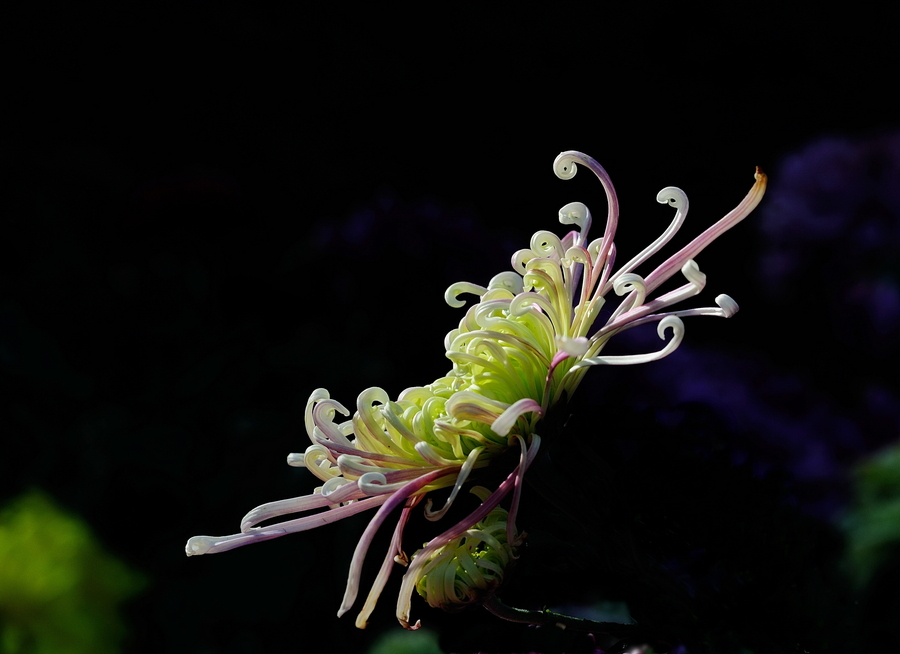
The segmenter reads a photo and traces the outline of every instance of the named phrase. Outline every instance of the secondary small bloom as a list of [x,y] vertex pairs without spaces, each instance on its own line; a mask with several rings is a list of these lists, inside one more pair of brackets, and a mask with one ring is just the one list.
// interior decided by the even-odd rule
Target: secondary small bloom
[[[412,557],[412,564],[417,574],[409,576],[410,581],[415,580],[416,591],[433,607],[451,611],[459,610],[473,603],[480,603],[502,583],[507,567],[517,558],[516,547],[521,543],[522,537],[518,535],[512,543],[508,539],[509,513],[501,507],[497,507],[460,537],[439,547],[428,543]],[[484,502],[491,493],[483,487],[474,487],[470,491]]]
[[[457,559],[465,574],[454,573],[453,588],[426,580],[449,552],[460,552],[490,532],[497,544],[516,545],[515,517],[523,478],[540,445],[536,424],[551,406],[575,389],[589,366],[624,365],[656,360],[675,350],[684,335],[682,317],[696,315],[732,316],[738,305],[726,294],[716,297],[716,307],[670,311],[669,307],[701,291],[706,281],[693,258],[716,238],[750,213],[764,194],[766,177],[757,169],[755,186],[735,209],[643,278],[633,271],[666,244],[683,223],[689,206],[685,194],[674,186],[662,190],[656,199],[677,209],[671,223],[654,242],[614,272],[616,252],[613,240],[618,220],[618,203],[608,175],[591,157],[570,150],[557,156],[553,169],[563,180],[573,176],[579,163],[594,171],[606,192],[609,210],[603,237],[588,242],[592,216],[582,203],[572,203],[560,209],[560,222],[578,227],[562,238],[544,230],[533,235],[530,247],[513,254],[513,270],[496,275],[486,287],[468,283],[453,284],[445,295],[450,306],[461,307],[460,294],[469,293],[480,297],[444,342],[453,369],[430,385],[407,389],[393,402],[381,388],[370,388],[359,395],[353,417],[337,424],[334,417],[351,413],[323,389],[314,390],[307,404],[305,422],[311,444],[303,454],[290,454],[288,464],[306,467],[324,482],[312,494],[262,505],[244,516],[239,534],[221,537],[196,536],[187,542],[187,555],[218,552],[326,524],[369,509],[378,509],[360,540],[352,560],[344,599],[338,614],[346,613],[357,599],[362,564],[376,531],[395,508],[403,507],[389,549],[356,623],[364,628],[395,562],[410,566],[403,579],[397,610],[398,620],[409,629],[410,594],[417,586],[441,606],[448,597],[473,597],[499,579],[511,556],[492,555],[480,560],[502,570],[490,579],[476,569],[467,569],[472,554]],[[402,550],[402,531],[412,511],[430,491],[450,487],[449,497],[440,509],[427,500],[424,513],[430,521],[442,518],[472,473],[516,445],[520,453],[519,462],[494,492],[483,494],[481,507],[430,541],[411,562]],[[639,355],[603,356],[602,349],[616,333],[655,321],[660,339],[672,335],[659,351]],[[512,492],[504,541],[493,535],[499,503]],[[602,325],[595,324],[610,291],[624,298]],[[658,286],[680,271],[688,283],[649,300]],[[264,527],[261,523],[274,518],[319,509],[326,510]],[[446,576],[457,568],[444,566]]]

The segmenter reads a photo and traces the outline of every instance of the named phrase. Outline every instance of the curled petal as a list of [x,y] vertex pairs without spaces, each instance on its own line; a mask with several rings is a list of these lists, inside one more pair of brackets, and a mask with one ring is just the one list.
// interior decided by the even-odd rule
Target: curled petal
[[535,233],[532,237],[530,245],[532,251],[536,253],[539,257],[548,257],[557,261],[563,257],[565,251],[562,246],[560,239],[552,232],[542,230]]
[[382,472],[367,472],[359,477],[358,484],[360,491],[370,496],[392,492],[402,487],[407,481],[391,483],[387,483],[387,477]]
[[334,423],[335,413],[340,413],[341,415],[348,416],[350,412],[341,403],[327,398],[317,402],[315,406],[312,410],[312,416],[314,423],[314,428],[307,431],[314,443],[316,434],[320,434],[327,439],[340,444],[346,445],[350,444],[349,440],[342,434],[340,425]]
[[[372,461],[397,464],[405,466],[414,465],[419,465],[421,462],[409,457],[398,456],[366,451],[350,446],[345,446],[325,440],[322,436],[317,435],[316,439],[318,444],[326,447],[331,454],[336,457],[343,454],[363,458]],[[290,466],[294,454],[288,456],[288,462]]]
[[699,267],[693,259],[689,259],[682,267],[681,272],[688,281],[696,287],[698,292],[704,288],[706,284],[706,275],[700,271]]
[[659,323],[657,331],[660,338],[665,340],[665,330],[672,329],[672,337],[660,351],[645,354],[586,358],[572,367],[570,372],[584,367],[596,365],[633,365],[658,360],[670,354],[679,346],[684,334],[684,328],[682,320],[676,315],[667,315]]
[[371,387],[360,393],[357,399],[357,411],[353,417],[354,431],[358,441],[357,446],[372,451],[394,453],[394,448],[383,427],[384,417],[381,408],[389,404],[390,400],[388,395],[383,389],[376,387]]
[[739,311],[739,305],[728,294],[720,294],[715,299],[715,303],[721,308],[723,317],[730,318]]
[[648,292],[651,292],[681,268],[687,260],[695,258],[703,249],[752,212],[761,200],[766,190],[767,177],[758,166],[755,173],[755,184],[738,206],[702,233],[690,243],[659,266],[646,278]]
[[642,305],[644,301],[646,292],[646,287],[642,277],[633,273],[625,273],[617,277],[614,282],[614,289],[616,294],[621,296],[634,291],[636,295],[634,300],[629,303],[631,308],[637,307]]
[[406,389],[400,393],[398,400],[402,402],[411,402],[420,406],[427,400],[433,397],[433,393],[426,388],[420,386],[416,387],[411,387]]
[[523,281],[521,275],[511,271],[506,271],[496,275],[489,281],[488,290],[503,289],[514,295],[522,292],[523,288]]
[[668,204],[676,209],[676,213],[673,219],[661,235],[628,262],[613,277],[614,281],[619,275],[630,272],[657,252],[674,236],[683,224],[688,211],[688,200],[686,194],[680,189],[676,187],[666,187],[659,192],[656,199],[661,204]]
[[439,466],[456,464],[457,462],[443,457],[431,444],[421,441],[415,444],[415,449],[424,460],[433,465]]
[[324,481],[340,474],[337,466],[337,462],[328,449],[319,444],[309,445],[303,456],[303,467],[305,467],[317,477]]
[[338,457],[337,462],[341,472],[345,476],[359,477],[363,476],[367,473],[373,472],[384,473],[392,469],[372,464],[370,459],[365,457],[343,454]]
[[674,187],[666,187],[659,192],[656,199],[659,204],[667,204],[677,209],[680,209],[682,213],[686,215],[688,207],[688,200],[686,195],[680,188]]
[[[699,293],[704,287],[706,283],[706,275],[700,271],[695,261],[689,259],[682,267],[682,272],[688,281],[688,283],[661,296],[643,305],[636,306],[624,312],[619,308],[607,324],[593,338],[621,329],[624,325],[630,328],[651,321],[660,319],[665,315],[657,313],[662,309],[680,302]],[[689,311],[683,312],[675,312],[675,315],[694,315]]]
[[458,282],[451,285],[445,292],[445,300],[448,305],[454,308],[459,308],[464,306],[465,302],[457,299],[459,294],[468,293],[480,296],[487,292],[487,288],[466,282]]
[[534,400],[529,398],[524,398],[510,405],[492,424],[491,429],[500,436],[506,436],[515,424],[519,417],[527,413],[536,413],[542,416],[543,412],[540,404]]
[[561,179],[570,179],[575,176],[577,169],[575,162],[579,153],[575,151],[567,151],[559,154],[556,158],[553,164],[554,173]]
[[605,261],[612,243],[617,228],[619,211],[617,197],[611,179],[603,167],[594,159],[580,152],[574,151],[566,151],[559,154],[555,160],[553,166],[555,174],[561,179],[570,179],[576,174],[577,170],[576,162],[586,166],[592,171],[601,183],[606,194],[609,207],[606,226],[603,237],[602,246],[595,260]]
[[444,516],[451,506],[459,491],[476,465],[477,462],[485,447],[478,447],[470,452],[465,462],[461,467],[453,488],[443,507],[437,511],[431,511],[432,500],[429,497],[425,509],[425,517],[431,521],[436,521]]
[[533,259],[538,257],[538,255],[530,249],[522,249],[514,253],[511,259],[511,263],[517,274],[524,275],[527,269],[528,263]]
[[729,296],[721,293],[715,300],[717,307],[714,308],[710,307],[691,309],[673,312],[668,315],[675,315],[680,317],[693,316],[714,316],[728,318],[732,317],[739,309],[738,304]]
[[[341,488],[354,482],[343,477],[334,477],[323,484],[321,488],[321,495],[326,498],[331,496]],[[363,489],[361,485],[357,484],[357,486],[362,494],[373,495],[376,493],[370,493]]]
[[472,420],[488,424],[492,424],[509,406],[508,404],[489,399],[477,393],[470,391],[461,391],[454,394],[446,403],[445,408],[448,414],[455,418],[463,420]]
[[338,618],[348,611],[354,602],[358,593],[360,576],[365,556],[377,530],[391,512],[406,501],[409,496],[443,476],[454,473],[454,468],[431,471],[408,483],[390,495],[385,495],[375,499],[385,498],[383,505],[369,523],[356,547],[351,563],[346,590],[342,604],[338,612]]
[[307,402],[305,410],[305,424],[308,435],[312,435],[315,424],[313,416],[313,409],[318,402],[331,398],[329,393],[325,388],[320,388],[313,391]]
[[591,214],[587,206],[580,202],[572,202],[559,209],[559,222],[562,224],[575,224],[579,229],[580,234],[577,242],[582,246],[586,241],[587,235],[590,229],[592,221]]
[[564,264],[578,263],[583,265],[590,266],[592,262],[591,260],[591,256],[587,249],[581,246],[572,246],[567,250],[563,259]]
[[549,299],[540,293],[530,292],[523,292],[516,296],[509,305],[510,314],[514,316],[522,316],[529,312],[533,311],[533,306],[537,306],[547,314],[551,314],[556,318],[556,311]]

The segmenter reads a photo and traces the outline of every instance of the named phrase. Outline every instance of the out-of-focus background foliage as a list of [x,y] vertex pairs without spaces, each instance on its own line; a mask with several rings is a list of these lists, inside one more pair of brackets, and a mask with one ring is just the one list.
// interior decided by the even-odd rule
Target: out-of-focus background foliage
[[[668,360],[640,368],[593,370],[570,410],[548,422],[545,452],[530,476],[520,519],[530,542],[503,596],[512,604],[639,621],[676,652],[851,652],[898,645],[900,396],[895,364],[900,333],[900,122],[892,75],[898,66],[890,13],[747,7],[699,12],[616,7],[488,10],[338,11],[233,3],[46,3],[8,10],[4,22],[16,31],[6,65],[0,270],[0,652],[12,654],[91,651],[224,653],[307,650],[322,641],[330,651],[591,651],[584,637],[502,624],[481,610],[443,616],[418,603],[413,610],[430,631],[407,635],[393,620],[392,584],[366,632],[335,616],[364,517],[217,556],[187,559],[182,546],[191,535],[233,533],[243,513],[262,502],[308,493],[311,475],[284,465],[285,454],[304,448],[302,413],[308,393],[320,386],[349,406],[366,386],[381,385],[391,396],[446,372],[441,339],[462,316],[441,300],[450,282],[489,280],[537,229],[556,229],[557,208],[576,199],[604,216],[604,195],[589,174],[560,182],[549,168],[559,150],[582,149],[608,167],[623,206],[617,246],[626,259],[659,233],[671,213],[653,201],[659,189],[673,184],[687,191],[692,209],[674,249],[733,207],[750,187],[756,164],[770,174],[770,191],[759,211],[697,259],[710,282],[698,305],[726,291],[743,307],[732,321],[690,320],[684,346]],[[634,334],[622,351],[657,348],[655,335]],[[430,533],[411,524],[410,550]]]

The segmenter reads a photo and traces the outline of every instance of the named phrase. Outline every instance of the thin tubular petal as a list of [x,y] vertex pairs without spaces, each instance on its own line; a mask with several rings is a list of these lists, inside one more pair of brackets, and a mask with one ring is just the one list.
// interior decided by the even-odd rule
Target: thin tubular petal
[[472,391],[461,391],[454,394],[446,403],[445,410],[451,416],[458,419],[473,420],[488,424],[492,423],[510,406],[505,403],[492,400]]
[[287,514],[301,512],[324,507],[330,504],[345,502],[365,497],[364,493],[359,490],[355,482],[351,483],[328,495],[321,493],[316,493],[300,497],[266,503],[251,510],[241,519],[241,531],[246,533],[255,525],[272,518]]
[[316,442],[329,450],[334,454],[342,454],[351,455],[377,461],[388,463],[394,463],[400,465],[419,465],[422,463],[407,457],[369,452],[353,447],[347,447],[324,439],[317,435]]
[[369,495],[374,495],[393,492],[400,489],[406,482],[405,480],[401,482],[388,483],[386,475],[379,472],[369,472],[362,475],[358,481],[359,489]]
[[617,227],[619,211],[617,197],[611,180],[603,167],[591,157],[576,151],[566,151],[559,154],[555,160],[553,166],[555,174],[561,179],[570,179],[576,174],[577,170],[576,162],[586,166],[592,171],[601,183],[607,196],[608,207],[608,214],[606,226],[602,239],[602,243],[597,258],[601,261],[606,261]]
[[[421,569],[425,564],[431,553],[458,537],[488,515],[513,488],[519,469],[523,464],[521,462],[490,496],[486,498],[474,512],[429,542],[418,555],[414,558],[402,579],[396,614],[399,622],[407,629],[418,629],[418,622],[414,625],[410,625],[409,618],[412,592],[419,577]],[[530,448],[524,462],[524,470],[528,468],[536,455],[536,448]]]
[[696,263],[692,260],[688,260],[682,267],[682,272],[689,283],[665,294],[643,305],[638,305],[622,314],[615,313],[608,324],[601,329],[595,336],[595,340],[610,332],[616,332],[626,325],[630,327],[639,324],[644,317],[657,312],[664,308],[680,302],[699,293],[704,287],[706,283],[706,275],[700,271]]
[[371,615],[386,584],[396,558],[402,555],[402,539],[403,531],[413,507],[418,501],[417,497],[412,505],[404,507],[393,534],[392,540],[375,581],[355,622],[356,627],[362,629],[366,628],[368,619]]
[[[666,187],[660,191],[657,197],[657,202],[661,204],[668,204],[676,208],[676,214],[671,222],[659,237],[622,267],[616,274],[612,276],[611,282],[614,284],[618,277],[631,272],[663,247],[681,227],[687,215],[689,203],[686,194],[680,189],[676,187]],[[609,292],[606,287],[603,292]]]
[[350,441],[342,433],[339,426],[333,421],[335,412],[340,413],[345,416],[349,416],[349,410],[339,403],[333,400],[327,399],[318,402],[313,409],[312,413],[315,426],[313,430],[307,431],[312,439],[315,434],[319,433],[329,440],[345,445],[350,445]]
[[457,476],[457,479],[452,490],[443,507],[437,511],[430,511],[431,502],[430,498],[426,505],[424,513],[426,518],[431,521],[435,521],[443,517],[452,505],[459,491],[471,472],[474,468],[481,454],[486,449],[483,447],[477,447],[470,452],[465,462],[461,467]]
[[575,224],[579,229],[579,236],[577,240],[577,244],[583,246],[586,241],[592,222],[591,214],[588,208],[582,202],[572,202],[559,209],[559,222],[562,224]]
[[620,296],[630,293],[634,294],[622,302],[611,319],[612,321],[625,310],[630,310],[643,304],[646,296],[646,286],[643,278],[637,274],[631,273],[626,273],[616,277],[614,281],[613,286],[615,293]]
[[390,512],[404,502],[409,496],[441,477],[454,473],[455,469],[440,469],[425,474],[409,483],[389,496],[380,496],[375,500],[384,497],[383,504],[367,526],[355,550],[351,563],[345,595],[337,615],[340,617],[350,609],[358,594],[359,582],[363,562],[368,549],[375,534]]
[[540,404],[531,398],[524,398],[510,405],[491,425],[491,429],[499,435],[506,436],[515,424],[519,417],[527,413],[536,413],[542,416],[543,412]]
[[454,308],[460,308],[465,306],[465,302],[456,298],[459,294],[468,293],[481,296],[488,290],[484,287],[466,282],[458,282],[450,286],[445,292],[445,300],[448,305]]
[[502,289],[507,291],[514,296],[523,291],[523,281],[521,276],[514,272],[510,271],[506,271],[496,275],[489,281],[488,290]]
[[[514,485],[513,496],[507,520],[507,542],[514,547],[521,543],[516,543],[515,532],[515,521],[520,501],[523,477],[528,466],[526,461],[529,453],[529,449],[522,437],[517,435],[520,447],[520,462],[518,468],[519,473],[514,480]],[[533,434],[531,443],[530,454],[530,461],[535,457],[540,446],[541,438],[537,434]]]
[[755,184],[738,206],[701,234],[690,243],[672,256],[646,277],[647,293],[651,292],[683,266],[686,261],[695,258],[703,249],[752,212],[761,200],[766,190],[767,177],[758,166],[755,175]]
[[424,460],[433,465],[439,466],[452,465],[457,462],[442,456],[433,446],[426,442],[422,441],[415,445],[416,452],[421,455]]
[[732,317],[739,309],[738,305],[729,295],[721,294],[716,297],[715,301],[718,306],[716,308],[710,307],[691,309],[672,312],[667,315],[675,315],[679,317],[696,316],[707,315],[728,318]]
[[667,315],[660,321],[657,332],[661,339],[665,339],[665,329],[672,329],[673,336],[660,351],[644,354],[585,358],[571,368],[570,372],[586,367],[596,365],[634,365],[657,360],[669,355],[679,346],[684,334],[683,322],[676,315]]
[[305,425],[307,432],[310,437],[312,436],[315,423],[313,416],[313,409],[318,402],[330,398],[329,392],[326,389],[318,388],[311,394],[307,402],[305,410]]
[[380,505],[387,501],[387,496],[378,496],[366,499],[310,516],[247,532],[222,537],[196,536],[189,539],[186,545],[186,552],[188,556],[216,553],[226,551],[249,544],[272,539],[288,534],[312,529],[344,518]]
[[388,395],[383,389],[376,387],[371,387],[360,393],[357,399],[357,412],[353,415],[354,429],[358,441],[368,449],[377,451],[383,448],[389,451],[393,449],[386,436],[382,427],[377,421],[381,416],[380,410],[375,405],[386,405],[390,400]]

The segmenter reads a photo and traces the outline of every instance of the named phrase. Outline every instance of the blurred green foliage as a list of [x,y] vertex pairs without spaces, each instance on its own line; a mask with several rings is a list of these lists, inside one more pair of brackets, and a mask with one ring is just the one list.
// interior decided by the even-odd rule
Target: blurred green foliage
[[60,507],[43,492],[35,490],[22,495],[0,510],[0,654],[73,654],[117,651],[126,629],[117,612],[117,605],[144,586],[144,579],[105,551],[85,522]]
[[369,650],[367,654],[442,654],[443,650],[438,646],[438,637],[436,633],[427,629],[420,629],[416,631],[401,631],[394,629],[385,631],[376,641]]
[[900,443],[858,465],[855,472],[855,506],[845,519],[844,524],[848,537],[847,560],[850,574],[859,588],[867,585],[879,568],[900,552]]

